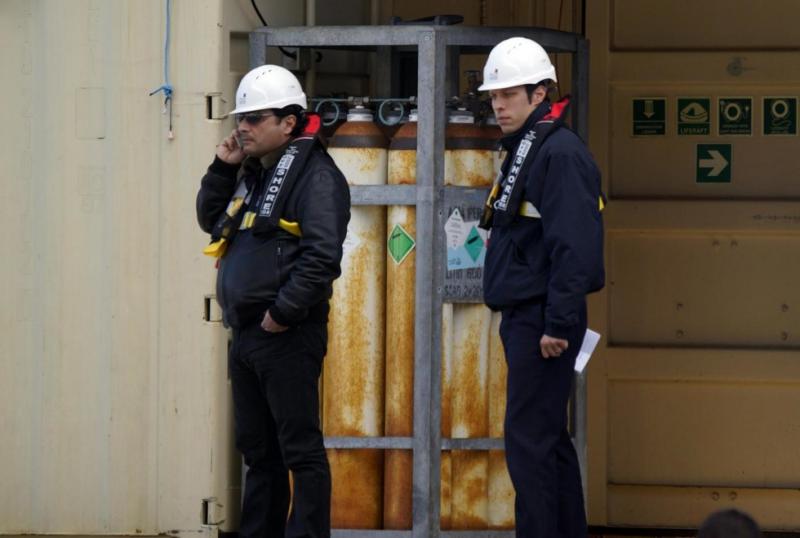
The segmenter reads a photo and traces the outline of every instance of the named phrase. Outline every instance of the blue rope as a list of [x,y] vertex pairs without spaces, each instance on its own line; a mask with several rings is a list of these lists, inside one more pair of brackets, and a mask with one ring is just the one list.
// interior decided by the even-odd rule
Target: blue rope
[[173,88],[169,81],[169,50],[170,40],[171,18],[171,0],[166,0],[166,25],[164,53],[164,84],[150,93],[151,96],[162,91],[165,96],[165,102],[171,99],[173,92]]
[[173,140],[172,109],[172,104],[173,88],[169,80],[169,50],[170,40],[171,18],[171,0],[166,0],[166,24],[164,54],[164,84],[150,93],[151,96],[162,91],[165,97],[164,103],[165,113],[168,109],[169,115],[169,123],[168,138]]

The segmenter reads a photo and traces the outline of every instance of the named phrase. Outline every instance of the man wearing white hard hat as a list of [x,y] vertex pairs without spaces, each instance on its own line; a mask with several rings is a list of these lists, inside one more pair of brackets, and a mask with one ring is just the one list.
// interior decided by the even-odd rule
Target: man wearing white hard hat
[[506,459],[515,491],[516,534],[520,538],[586,538],[587,530],[579,465],[567,428],[567,404],[571,390],[574,366],[587,326],[586,295],[604,286],[602,200],[599,169],[581,139],[563,124],[570,100],[551,103],[547,95],[557,80],[555,70],[545,50],[533,40],[518,37],[505,40],[493,48],[484,67],[483,91],[488,91],[497,121],[504,135],[501,141],[507,153],[500,178],[488,198],[481,225],[491,231],[484,269],[484,300],[491,309],[502,312],[500,331],[508,365],[507,402],[504,426]]
[[[212,236],[205,253],[218,258],[217,293],[225,325],[233,329],[228,361],[234,404],[236,443],[248,465],[239,532],[239,537],[330,537],[330,472],[319,422],[318,381],[327,344],[327,320],[333,280],[339,276],[343,245],[350,215],[350,201],[347,183],[317,137],[321,124],[319,116],[306,112],[307,100],[295,75],[280,66],[267,65],[251,70],[242,80],[236,93],[235,130],[216,147],[216,157],[203,178],[197,198],[197,215],[201,228]],[[289,471],[294,481],[290,507]]]

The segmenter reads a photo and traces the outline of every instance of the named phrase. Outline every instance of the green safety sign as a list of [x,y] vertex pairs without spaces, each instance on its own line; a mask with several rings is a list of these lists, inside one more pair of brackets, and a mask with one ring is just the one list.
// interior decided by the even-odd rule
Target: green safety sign
[[711,99],[708,97],[692,97],[690,98],[678,98],[677,102],[678,124],[678,135],[710,135],[710,105]]
[[731,183],[732,153],[732,148],[731,144],[698,144],[696,154],[696,183]]
[[387,247],[390,255],[396,264],[400,264],[414,248],[415,244],[413,237],[400,225],[396,223],[389,236]]
[[797,135],[797,97],[766,97],[763,99],[764,123],[764,135]]
[[719,135],[752,135],[752,98],[748,97],[735,97],[731,98],[719,98]]
[[464,246],[467,252],[474,262],[477,261],[484,246],[484,242],[475,226],[472,227],[465,241]]
[[666,131],[666,98],[634,98],[632,102],[633,110],[633,127],[632,131],[634,136],[651,135],[664,135]]

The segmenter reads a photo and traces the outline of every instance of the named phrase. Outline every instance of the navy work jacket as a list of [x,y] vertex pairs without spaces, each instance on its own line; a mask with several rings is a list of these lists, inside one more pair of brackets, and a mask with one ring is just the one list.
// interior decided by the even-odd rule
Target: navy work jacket
[[[599,170],[583,141],[568,128],[562,127],[551,133],[543,143],[524,177],[524,200],[532,204],[536,211],[526,211],[528,216],[518,215],[506,226],[493,225],[486,255],[483,279],[484,301],[492,310],[502,310],[526,303],[546,302],[544,333],[552,337],[565,338],[579,321],[586,295],[603,287],[605,279],[603,257],[603,224],[600,209],[601,186]],[[502,139],[502,144],[509,153],[503,165],[503,173],[507,172],[517,146],[525,133],[550,110],[549,103],[542,103],[531,115],[519,131]]]

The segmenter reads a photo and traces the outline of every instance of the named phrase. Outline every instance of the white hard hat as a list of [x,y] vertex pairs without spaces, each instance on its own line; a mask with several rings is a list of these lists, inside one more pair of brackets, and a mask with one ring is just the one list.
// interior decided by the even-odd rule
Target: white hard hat
[[289,105],[298,105],[304,109],[307,109],[307,99],[298,80],[289,70],[277,65],[263,65],[252,70],[244,76],[238,87],[236,95],[236,107],[230,114],[236,114],[250,112],[258,110],[275,108],[279,109]]
[[529,84],[536,84],[548,79],[556,81],[556,73],[547,53],[539,44],[530,39],[519,37],[514,37],[505,40],[496,45],[491,51],[484,67],[483,83],[478,89],[484,91],[507,88]]

